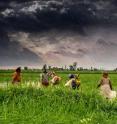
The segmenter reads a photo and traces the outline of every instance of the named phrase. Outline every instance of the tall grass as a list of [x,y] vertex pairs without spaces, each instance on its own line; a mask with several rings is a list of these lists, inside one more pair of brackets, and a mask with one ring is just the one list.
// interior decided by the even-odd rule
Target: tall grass
[[[100,75],[98,74],[85,74],[81,75],[81,79],[82,83],[80,89],[78,90],[73,90],[65,88],[64,85],[67,79],[67,75],[65,74],[58,74],[63,77],[62,78],[61,84],[57,87],[53,87],[49,86],[48,88],[37,89],[32,87],[25,87],[25,85],[17,86],[7,86],[9,87],[3,89],[2,87],[0,90],[0,124],[28,124],[26,123],[33,124],[86,124],[116,124],[117,122],[117,104],[116,100],[112,101],[109,101],[105,99],[100,96],[97,89],[96,88]],[[32,81],[37,82],[38,80],[38,76],[34,76],[32,73],[33,77],[29,79],[27,76],[24,76],[23,81]],[[115,75],[111,75],[111,76],[115,89],[117,88],[116,83],[117,78]]]

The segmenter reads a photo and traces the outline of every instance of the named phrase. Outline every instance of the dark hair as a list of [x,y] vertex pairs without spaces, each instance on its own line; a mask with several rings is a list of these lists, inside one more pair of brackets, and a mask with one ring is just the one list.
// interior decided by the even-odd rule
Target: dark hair
[[69,78],[71,79],[76,77],[75,76],[74,74],[69,74]]
[[16,72],[21,72],[21,67],[18,67],[16,70]]
[[103,77],[107,77],[106,78],[108,77],[108,72],[106,71],[103,72]]

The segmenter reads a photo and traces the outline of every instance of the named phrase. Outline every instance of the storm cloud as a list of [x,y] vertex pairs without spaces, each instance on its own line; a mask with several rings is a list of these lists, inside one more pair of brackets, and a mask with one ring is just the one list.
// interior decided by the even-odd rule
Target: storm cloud
[[53,0],[23,0],[19,1],[15,0],[6,0],[5,2],[1,0],[0,3],[0,55],[0,65],[6,66],[7,65],[33,65],[38,66],[46,63],[50,65],[60,66],[64,65],[68,65],[76,61],[78,62],[79,66],[88,67],[94,66],[100,68],[100,67],[109,68],[115,68],[117,59],[116,51],[117,47],[116,39],[117,39],[116,35],[117,31],[116,32],[117,22],[117,7],[116,9],[117,2],[114,0]]

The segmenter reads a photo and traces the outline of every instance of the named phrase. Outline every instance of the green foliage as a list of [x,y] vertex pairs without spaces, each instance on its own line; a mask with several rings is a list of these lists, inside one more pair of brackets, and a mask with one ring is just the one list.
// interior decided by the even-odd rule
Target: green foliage
[[[60,85],[55,87],[49,86],[48,88],[44,88],[38,89],[31,87],[27,87],[24,85],[28,82],[32,82],[37,83],[39,80],[39,74],[37,73],[23,73],[22,76],[23,74],[22,84],[19,86],[14,86],[10,85],[10,78],[9,76],[7,80],[5,77],[0,79],[1,84],[7,82],[6,88],[0,88],[0,124],[116,124],[117,116],[117,100],[109,101],[103,98],[99,95],[98,90],[96,87],[101,75],[99,74],[81,74],[80,76],[81,82],[81,86],[79,90],[73,90],[65,88],[64,85],[67,79],[68,79],[68,75],[65,73],[58,73],[62,78],[61,84]],[[111,74],[110,77],[112,79],[113,85],[114,88],[117,89],[117,87],[116,83],[117,77],[115,74]]]

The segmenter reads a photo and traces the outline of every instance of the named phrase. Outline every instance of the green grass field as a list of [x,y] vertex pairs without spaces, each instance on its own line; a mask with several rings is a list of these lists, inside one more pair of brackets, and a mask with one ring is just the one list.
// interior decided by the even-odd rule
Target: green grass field
[[[82,74],[80,75],[81,81],[81,86],[79,90],[74,90],[68,89],[64,87],[66,80],[68,80],[68,74],[64,73],[59,73],[59,74],[62,78],[61,84],[59,86],[55,87],[49,86],[48,88],[38,89],[31,87],[24,87],[23,85],[24,81],[25,83],[29,82],[33,82],[37,83],[39,80],[39,74],[37,73],[23,73],[22,84],[21,86],[8,86],[11,82],[11,73],[0,73],[0,124],[117,124],[117,99],[113,100],[114,101],[109,101],[101,97],[98,90],[96,87],[101,76],[101,74]],[[117,74],[110,74],[110,78],[111,78],[114,90],[117,90]],[[5,84],[5,88],[4,85],[2,85]]]

